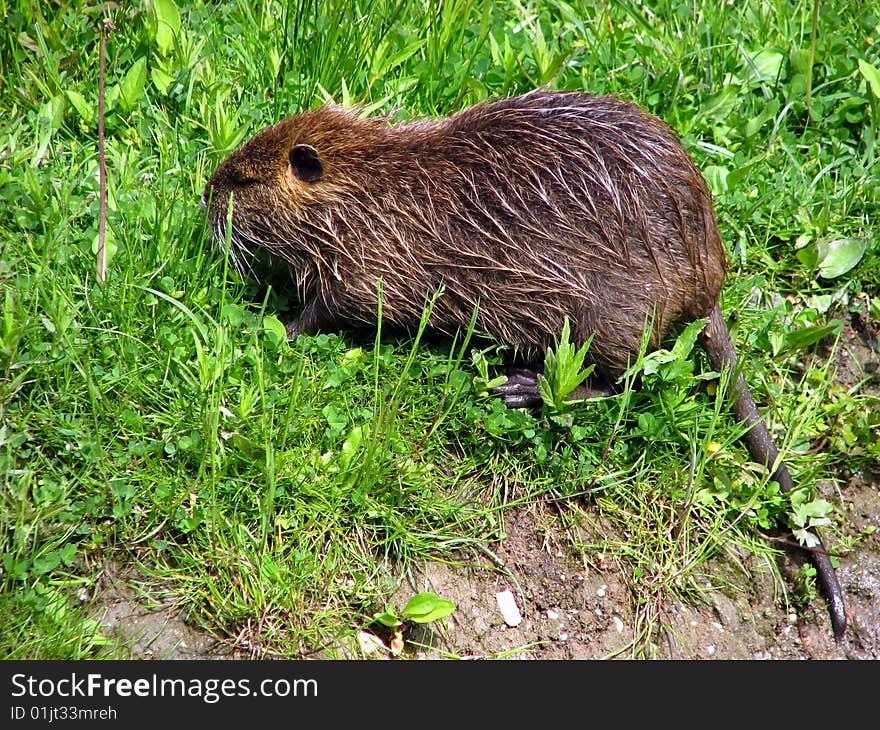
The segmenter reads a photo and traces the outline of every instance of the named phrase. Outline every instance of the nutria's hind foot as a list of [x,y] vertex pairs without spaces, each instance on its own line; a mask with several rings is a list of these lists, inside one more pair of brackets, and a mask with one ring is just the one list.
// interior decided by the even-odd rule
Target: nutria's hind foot
[[507,406],[512,409],[525,408],[534,412],[540,412],[543,402],[538,390],[537,379],[538,371],[531,368],[513,367],[508,370],[507,381],[501,385],[490,389],[493,393],[501,397]]
[[[507,381],[503,384],[491,389],[493,393],[503,398],[508,408],[525,408],[539,413],[544,403],[538,391],[538,368],[517,366],[508,370]],[[583,383],[570,393],[568,397],[572,400],[581,400],[612,395],[615,391],[610,384],[598,381]]]

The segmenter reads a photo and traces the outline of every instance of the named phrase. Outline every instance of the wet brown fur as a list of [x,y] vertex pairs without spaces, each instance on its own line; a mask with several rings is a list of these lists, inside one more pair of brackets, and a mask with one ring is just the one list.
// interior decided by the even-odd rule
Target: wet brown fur
[[[383,322],[403,326],[417,325],[427,296],[442,284],[446,289],[436,308],[431,325],[448,335],[468,324],[478,303],[477,328],[529,355],[540,355],[561,331],[565,315],[571,319],[573,340],[595,335],[590,354],[610,378],[620,374],[639,347],[646,320],[655,316],[653,347],[676,324],[707,316],[718,298],[724,276],[724,254],[706,184],[670,129],[660,120],[614,98],[572,93],[539,92],[500,102],[478,105],[445,119],[390,125],[382,118],[359,119],[355,111],[326,106],[285,120],[263,131],[226,160],[210,179],[212,225],[222,238],[228,195],[234,193],[233,244],[238,262],[245,266],[255,246],[290,264],[305,302],[316,301],[323,311],[322,324],[376,324],[378,278],[382,283]],[[317,149],[324,169],[320,181],[306,182],[291,174],[287,151],[299,143]]]
[[[478,304],[477,328],[527,356],[538,357],[555,341],[567,315],[575,343],[594,336],[588,355],[606,377],[617,378],[639,349],[646,321],[652,321],[651,347],[681,324],[708,316],[703,342],[713,368],[736,367],[736,354],[717,304],[726,271],[724,250],[705,181],[670,128],[656,117],[618,99],[573,92],[536,91],[516,98],[479,104],[449,117],[393,125],[383,118],[361,118],[356,111],[327,106],[290,117],[260,132],[219,166],[205,188],[211,226],[219,240],[225,241],[227,210],[232,195],[231,257],[243,274],[259,251],[288,267],[306,307],[289,329],[291,335],[336,327],[377,325],[377,280],[381,280],[383,324],[417,327],[427,298],[442,285],[446,291],[435,306],[430,325],[446,335],[467,327]],[[753,458],[766,464],[785,491],[794,486],[742,377],[734,387],[736,418],[751,427],[745,438]],[[812,553],[831,607],[835,636],[842,635],[846,622],[841,592],[827,555]]]

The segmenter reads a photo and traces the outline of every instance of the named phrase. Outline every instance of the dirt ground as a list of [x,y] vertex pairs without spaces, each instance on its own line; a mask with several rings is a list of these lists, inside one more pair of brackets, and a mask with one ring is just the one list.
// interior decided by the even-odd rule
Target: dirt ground
[[[633,656],[666,659],[880,659],[880,529],[860,540],[852,552],[841,559],[838,574],[847,605],[849,624],[843,641],[835,643],[823,597],[818,594],[804,610],[785,605],[778,582],[770,570],[748,554],[719,555],[706,563],[707,590],[698,605],[667,600],[651,606],[635,607],[632,593],[613,564],[584,564],[566,547],[571,543],[556,520],[543,519],[542,508],[532,506],[506,515],[506,540],[492,548],[504,567],[500,570],[427,563],[413,580],[403,581],[393,602],[399,609],[415,591],[430,590],[457,603],[455,612],[437,624],[410,627],[405,634],[404,658],[594,659]],[[132,658],[248,658],[248,653],[237,648],[235,638],[218,642],[187,625],[169,604],[151,608],[143,606],[121,580],[110,580],[95,614],[101,618],[104,633],[124,645]],[[838,489],[829,484],[819,493],[846,509],[845,536],[859,535],[869,527],[880,528],[880,462],[850,475]],[[856,317],[845,331],[838,361],[838,380],[849,385],[871,376],[871,391],[879,394],[877,330]],[[362,632],[351,646],[339,647],[343,656],[391,658],[389,637]],[[804,559],[797,550],[781,558],[779,568],[788,586]],[[501,613],[499,593],[516,605],[512,615]],[[656,627],[647,643],[638,634],[648,625]]]
[[[612,565],[602,570],[577,564],[563,551],[549,546],[566,544],[565,537],[537,527],[534,515],[524,512],[509,521],[508,536],[497,552],[510,575],[452,567],[437,563],[429,564],[415,589],[433,591],[456,602],[457,608],[443,630],[430,631],[417,627],[407,636],[408,640],[433,647],[415,652],[419,656],[503,657],[549,659],[597,659],[613,656],[647,656],[664,659],[880,659],[880,544],[874,535],[841,563],[838,574],[847,602],[849,625],[844,641],[836,645],[831,632],[823,598],[817,597],[805,612],[784,609],[773,577],[745,555],[738,556],[747,573],[723,556],[707,564],[707,576],[730,575],[732,588],[707,590],[705,605],[687,605],[675,601],[642,609],[641,617],[633,605],[631,593]],[[876,525],[880,509],[877,485],[853,485],[855,520]],[[649,644],[633,654],[634,630],[650,616],[662,627]],[[511,592],[523,618],[517,626],[508,625],[500,611],[497,593]],[[796,554],[786,558],[781,571],[789,577],[802,562]],[[413,589],[406,585],[395,605],[401,606]]]

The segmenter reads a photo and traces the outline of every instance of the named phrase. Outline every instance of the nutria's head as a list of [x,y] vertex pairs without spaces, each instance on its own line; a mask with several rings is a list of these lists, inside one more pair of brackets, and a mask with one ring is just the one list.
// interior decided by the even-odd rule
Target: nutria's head
[[227,222],[231,207],[231,229],[229,233],[229,256],[241,274],[250,268],[253,255],[260,251],[279,254],[295,266],[298,258],[294,243],[304,236],[300,214],[306,208],[338,196],[343,189],[357,181],[359,160],[366,145],[381,133],[384,123],[381,119],[359,120],[356,111],[332,107],[322,107],[284,120],[261,131],[222,162],[207,182],[201,201],[216,239],[225,251],[227,244]]

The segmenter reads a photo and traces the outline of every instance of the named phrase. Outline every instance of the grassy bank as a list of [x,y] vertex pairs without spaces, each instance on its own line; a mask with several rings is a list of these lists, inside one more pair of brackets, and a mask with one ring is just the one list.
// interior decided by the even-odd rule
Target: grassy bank
[[[669,594],[699,601],[699,567],[727,543],[765,554],[774,548],[762,536],[776,524],[824,523],[830,545],[846,511],[815,496],[815,483],[880,455],[877,399],[834,382],[834,338],[855,316],[880,319],[877,132],[880,125],[880,15],[874,2],[821,2],[813,49],[811,4],[788,2],[482,2],[478,0],[254,3],[144,2],[113,7],[63,2],[0,2],[8,31],[0,37],[0,448],[1,656],[36,658],[112,656],[118,650],[88,615],[105,570],[127,568],[145,597],[173,596],[186,619],[221,638],[237,637],[255,652],[294,657],[328,646],[367,625],[406,568],[428,558],[489,564],[511,506],[556,501],[560,520],[579,520],[586,509],[610,529],[602,544],[574,544],[572,549],[615,556],[638,602]],[[739,317],[735,335],[749,378],[803,491],[784,497],[748,459],[724,404],[705,387],[706,358],[684,347],[640,360],[641,388],[580,405],[557,422],[506,408],[481,388],[505,358],[500,348],[475,349],[463,335],[449,344],[331,332],[286,344],[280,325],[297,304],[238,277],[214,248],[198,203],[207,175],[224,156],[264,125],[323,102],[358,103],[398,119],[448,113],[483,99],[543,86],[620,94],[671,123],[709,180],[732,265],[722,304]],[[100,21],[113,19],[107,54],[108,279],[96,281],[94,253],[98,234],[98,85]]]

